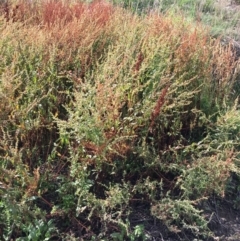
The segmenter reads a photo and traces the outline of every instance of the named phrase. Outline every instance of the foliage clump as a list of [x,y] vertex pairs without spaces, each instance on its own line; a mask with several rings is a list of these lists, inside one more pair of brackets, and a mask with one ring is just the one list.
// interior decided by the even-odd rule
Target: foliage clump
[[31,240],[51,240],[55,238],[91,240],[146,240],[150,238],[143,224],[134,225],[130,217],[136,208],[137,203],[141,203],[152,218],[160,219],[170,231],[177,233],[187,233],[197,237],[213,236],[208,227],[209,220],[199,206],[213,194],[223,197],[230,191],[226,186],[232,173],[239,174],[239,117],[237,93],[233,92],[239,67],[230,44],[224,47],[218,39],[213,39],[201,24],[193,25],[180,16],[169,14],[150,13],[142,17],[103,1],[95,1],[91,3],[73,2],[44,1],[31,3],[20,2],[2,6],[0,24],[2,34],[0,38],[1,59],[0,70],[0,138],[0,235],[2,239]]

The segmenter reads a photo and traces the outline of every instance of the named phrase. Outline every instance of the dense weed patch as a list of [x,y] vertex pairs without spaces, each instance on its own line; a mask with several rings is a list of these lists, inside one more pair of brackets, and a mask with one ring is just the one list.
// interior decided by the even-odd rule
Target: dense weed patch
[[223,46],[220,40],[212,38],[206,29],[200,24],[190,24],[183,16],[173,17],[171,13],[159,14],[153,12],[140,16],[104,1],[95,1],[88,3],[69,1],[48,1],[28,3],[21,1],[2,5],[0,23],[1,34],[0,41],[0,109],[0,238],[6,240],[149,240],[152,235],[145,230],[144,222],[135,226],[130,217],[138,202],[143,204],[152,217],[161,221],[172,232],[178,233],[180,238],[186,233],[199,238],[208,238],[214,236],[208,227],[211,217],[204,214],[199,206],[213,194],[222,198],[231,191],[227,186],[232,173],[239,174],[239,125],[238,94],[234,89],[239,67],[230,43]]

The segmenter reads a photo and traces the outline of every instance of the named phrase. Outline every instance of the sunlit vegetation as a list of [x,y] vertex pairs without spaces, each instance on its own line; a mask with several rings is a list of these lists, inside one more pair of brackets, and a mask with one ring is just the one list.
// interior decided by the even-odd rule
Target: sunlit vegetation
[[240,185],[237,181],[234,186],[229,184],[233,176],[239,181],[240,120],[239,103],[239,63],[231,41],[222,45],[221,38],[214,38],[209,30],[200,21],[192,22],[182,14],[171,11],[146,11],[141,14],[115,2],[97,1],[86,3],[79,1],[16,1],[1,4],[0,29],[0,225],[0,240],[33,240],[151,240],[151,233],[144,224],[144,218],[134,222],[132,216],[139,206],[153,219],[152,226],[161,223],[165,227],[167,235],[171,233],[181,241],[187,235],[209,241],[215,235],[208,225],[212,217],[203,207],[213,195],[222,200],[231,194],[235,205],[238,198],[233,195]]

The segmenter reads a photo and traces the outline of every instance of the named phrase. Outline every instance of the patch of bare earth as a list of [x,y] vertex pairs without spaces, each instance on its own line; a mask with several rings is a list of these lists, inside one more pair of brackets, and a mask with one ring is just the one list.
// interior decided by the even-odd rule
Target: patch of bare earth
[[213,197],[211,200],[204,204],[208,206],[209,207],[204,207],[204,209],[208,209],[208,214],[211,221],[210,221],[209,225],[210,229],[214,232],[215,236],[214,240],[219,241],[240,241],[240,212],[239,210],[234,208],[233,206],[233,202],[226,200],[218,200]]

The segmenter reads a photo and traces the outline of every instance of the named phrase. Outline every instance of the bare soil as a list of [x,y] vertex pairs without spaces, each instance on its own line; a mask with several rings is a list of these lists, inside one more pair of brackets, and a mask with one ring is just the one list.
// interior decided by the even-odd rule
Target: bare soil
[[209,200],[201,204],[200,209],[203,210],[206,217],[209,221],[209,228],[214,234],[215,238],[194,237],[189,231],[183,232],[178,234],[172,232],[160,221],[151,216],[150,212],[145,210],[149,210],[148,204],[140,203],[134,206],[133,211],[130,217],[130,223],[133,228],[137,225],[144,225],[145,233],[147,237],[146,241],[240,241],[240,209],[234,206],[234,200],[236,200],[236,193],[231,197],[223,198],[217,197],[213,195]]

